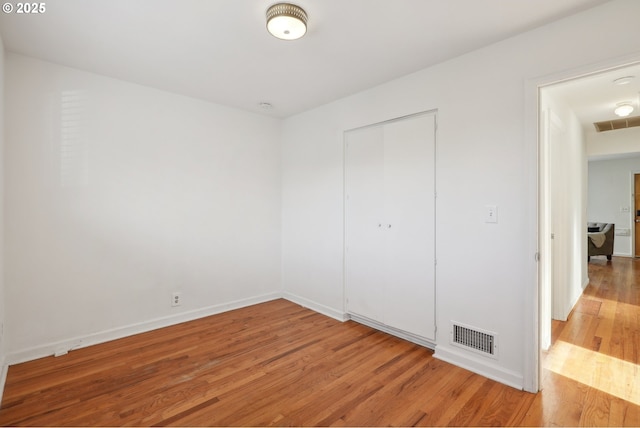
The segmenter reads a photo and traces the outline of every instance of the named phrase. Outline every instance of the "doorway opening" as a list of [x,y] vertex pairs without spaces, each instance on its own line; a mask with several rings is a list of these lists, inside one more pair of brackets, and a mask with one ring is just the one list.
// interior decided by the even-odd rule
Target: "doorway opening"
[[[596,199],[590,192],[589,166],[593,162],[621,159],[635,155],[638,160],[640,127],[599,133],[593,123],[616,118],[613,111],[620,98],[635,96],[636,115],[640,106],[640,63],[636,62],[600,70],[538,86],[538,136],[539,157],[538,162],[538,247],[540,254],[538,269],[538,348],[537,386],[541,387],[543,368],[543,353],[552,347],[552,320],[566,321],[589,283],[587,243],[587,221],[616,223],[616,230],[630,233],[616,235],[616,257],[640,257],[640,173],[636,174],[630,184],[628,169],[625,178],[627,189],[612,189],[606,196],[615,196],[615,202],[601,203],[597,210],[591,208],[590,199]],[[616,78],[634,76],[631,86],[615,85]]]

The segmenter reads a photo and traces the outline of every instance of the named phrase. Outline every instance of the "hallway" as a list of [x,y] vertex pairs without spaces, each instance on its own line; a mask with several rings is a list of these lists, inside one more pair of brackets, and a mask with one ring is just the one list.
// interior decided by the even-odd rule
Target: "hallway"
[[588,425],[597,426],[640,426],[640,259],[614,257],[610,263],[603,257],[593,257],[588,265],[590,282],[570,316],[567,322],[552,321],[552,347],[543,357],[542,393],[537,396],[524,421],[523,425],[564,426]]

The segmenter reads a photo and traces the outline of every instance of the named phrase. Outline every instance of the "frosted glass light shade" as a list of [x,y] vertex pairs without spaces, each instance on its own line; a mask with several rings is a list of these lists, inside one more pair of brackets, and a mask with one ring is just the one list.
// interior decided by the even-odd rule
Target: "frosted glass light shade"
[[295,5],[287,3],[280,3],[272,6],[268,9],[266,14],[267,20],[267,29],[272,35],[280,39],[287,40],[293,40],[298,39],[305,35],[307,28],[307,16],[305,11],[301,8]]
[[614,110],[615,114],[620,117],[624,117],[628,116],[633,112],[634,108],[631,103],[621,103],[617,105],[617,106]]

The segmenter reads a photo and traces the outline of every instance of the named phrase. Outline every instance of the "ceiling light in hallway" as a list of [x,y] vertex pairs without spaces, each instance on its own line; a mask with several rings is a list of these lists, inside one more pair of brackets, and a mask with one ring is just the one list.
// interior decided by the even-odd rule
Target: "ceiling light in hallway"
[[634,108],[631,102],[622,102],[617,104],[617,106],[614,110],[615,114],[620,117],[624,117],[628,116],[633,112]]

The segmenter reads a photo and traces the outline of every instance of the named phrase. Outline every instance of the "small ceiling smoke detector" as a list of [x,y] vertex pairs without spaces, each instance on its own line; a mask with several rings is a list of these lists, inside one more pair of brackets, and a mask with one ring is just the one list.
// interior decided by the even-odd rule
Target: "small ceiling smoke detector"
[[273,107],[273,105],[271,103],[267,102],[259,102],[258,105],[261,109],[268,110],[272,109]]
[[636,77],[634,76],[626,76],[624,77],[618,78],[612,81],[616,85],[626,85],[632,82],[632,80]]
[[634,108],[631,102],[622,102],[617,104],[617,106],[614,110],[614,112],[617,116],[622,117],[626,117],[630,115],[634,110]]
[[268,32],[277,38],[285,40],[293,40],[298,39],[304,36],[307,30],[307,14],[301,7],[288,3],[279,3],[271,6],[266,12],[267,26]]

